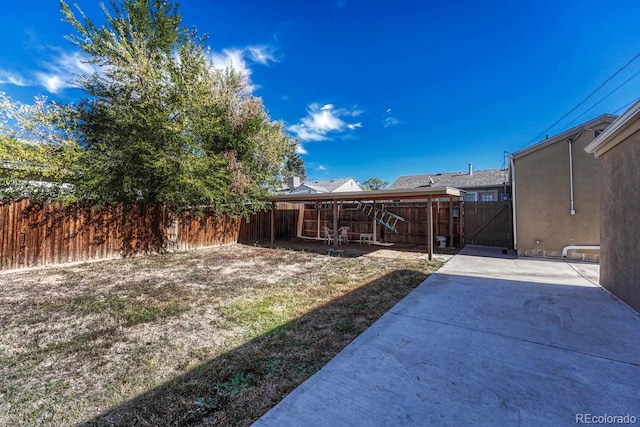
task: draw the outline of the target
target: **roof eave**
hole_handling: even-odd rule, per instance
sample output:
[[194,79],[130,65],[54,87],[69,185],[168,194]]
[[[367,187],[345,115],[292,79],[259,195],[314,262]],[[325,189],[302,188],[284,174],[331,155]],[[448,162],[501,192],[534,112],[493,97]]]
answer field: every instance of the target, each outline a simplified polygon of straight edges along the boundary
[[526,156],[532,153],[542,149],[557,142],[562,141],[572,136],[581,131],[586,130],[599,123],[606,122],[612,123],[619,117],[611,114],[603,114],[588,121],[568,130],[554,136],[548,139],[538,142],[533,145],[513,153],[513,158],[518,159]]
[[449,187],[433,187],[429,188],[398,190],[379,190],[350,192],[328,193],[304,194],[296,194],[276,195],[268,196],[267,200],[271,202],[303,202],[308,201],[312,202],[319,201],[348,201],[371,200],[407,200],[426,199],[430,197],[461,197],[466,191],[457,188]]
[[617,119],[601,134],[585,147],[585,152],[594,154],[595,159],[599,157],[616,146],[624,140],[622,136],[629,127],[633,125],[640,114],[640,101],[637,101],[634,105],[629,108],[624,114]]

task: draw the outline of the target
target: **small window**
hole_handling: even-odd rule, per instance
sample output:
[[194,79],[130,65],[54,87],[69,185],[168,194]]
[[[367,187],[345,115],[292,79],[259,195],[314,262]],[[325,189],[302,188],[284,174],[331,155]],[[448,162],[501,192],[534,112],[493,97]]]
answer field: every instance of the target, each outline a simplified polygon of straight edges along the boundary
[[467,193],[464,197],[464,201],[473,202],[478,200],[477,196],[479,195],[476,193]]
[[497,192],[495,191],[489,191],[485,192],[480,192],[479,195],[479,200],[485,202],[497,201]]

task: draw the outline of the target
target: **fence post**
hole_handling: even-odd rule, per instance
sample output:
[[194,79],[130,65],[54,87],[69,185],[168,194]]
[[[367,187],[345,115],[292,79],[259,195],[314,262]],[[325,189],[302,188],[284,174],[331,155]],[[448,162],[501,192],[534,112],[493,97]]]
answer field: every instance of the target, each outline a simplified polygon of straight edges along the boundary
[[275,240],[275,215],[276,203],[272,201],[271,208],[271,213],[270,218],[271,222],[270,227],[270,237],[271,245],[273,245]]

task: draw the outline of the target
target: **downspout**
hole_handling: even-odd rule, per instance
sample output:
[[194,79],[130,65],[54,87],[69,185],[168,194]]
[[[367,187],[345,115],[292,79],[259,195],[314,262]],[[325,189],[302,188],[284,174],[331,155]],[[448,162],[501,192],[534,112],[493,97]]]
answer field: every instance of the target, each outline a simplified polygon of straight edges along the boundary
[[576,213],[574,205],[574,182],[573,165],[572,146],[573,142],[579,139],[582,134],[586,131],[592,129],[582,129],[577,133],[572,136],[568,139],[569,161],[570,183],[570,215],[575,215]]
[[514,249],[517,253],[517,234],[516,229],[517,231],[516,223],[517,219],[516,218],[516,191],[515,168],[515,164],[514,159],[512,153],[509,156],[509,162],[511,173],[511,188],[512,196],[511,194],[512,204],[512,209],[513,229]]
[[572,145],[574,138],[572,137],[568,140],[569,160],[570,183],[570,215],[575,215],[574,200],[574,185],[573,172],[572,149]]

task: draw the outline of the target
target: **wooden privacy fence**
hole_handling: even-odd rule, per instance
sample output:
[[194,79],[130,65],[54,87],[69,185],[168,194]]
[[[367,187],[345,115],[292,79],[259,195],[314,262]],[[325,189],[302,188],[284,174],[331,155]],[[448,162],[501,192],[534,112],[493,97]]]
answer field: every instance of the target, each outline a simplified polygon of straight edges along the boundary
[[[296,237],[298,234],[299,222],[304,210],[304,204],[280,203],[276,203],[274,214],[274,234],[276,239],[284,239]],[[258,212],[246,219],[241,220],[238,242],[251,243],[269,241],[271,237],[271,211]]]
[[205,210],[200,216],[187,213],[175,214],[164,206],[158,204],[140,203],[129,205],[110,206],[99,209],[88,208],[78,205],[53,204],[49,205],[32,204],[26,199],[9,204],[0,205],[0,246],[2,253],[0,260],[0,270],[127,256],[138,254],[192,249],[220,244],[237,242],[241,220],[218,216]]
[[[513,248],[513,228],[511,201],[481,202],[462,202],[458,200],[434,200],[432,210],[434,236],[445,236],[447,247],[461,247],[467,244],[472,244]],[[398,234],[377,223],[360,210],[355,203],[339,203],[338,212],[338,227],[350,227],[350,238],[358,239],[360,233],[375,233],[378,241],[390,243],[425,245],[427,240],[427,202],[395,202],[393,203],[375,203],[376,207],[404,218],[404,222],[399,221],[396,225]],[[274,217],[275,239],[283,239],[301,236],[322,239],[324,227],[333,228],[333,206],[331,202],[296,204],[279,203]],[[269,241],[270,237],[271,212],[261,212],[250,218],[248,222],[242,221],[239,242]]]
[[[360,233],[375,233],[376,240],[391,243],[425,245],[427,240],[427,221],[428,215],[426,202],[400,202],[398,203],[375,203],[375,207],[392,213],[401,217],[406,221],[398,221],[396,225],[398,233],[393,232],[375,221],[357,208],[357,204],[347,203],[340,203],[338,211],[338,227],[349,227],[351,237],[357,239]],[[442,200],[433,202],[432,212],[434,224],[434,236],[447,236],[447,246],[459,246],[461,242],[462,226],[459,201]],[[333,229],[333,209],[331,203],[320,203],[316,204],[307,204],[305,209],[301,235],[308,237],[321,237],[325,226]]]
[[470,244],[503,247],[511,249],[514,247],[513,238],[513,230],[512,207],[511,201],[498,201],[496,202],[464,202],[464,244]]
[[[4,270],[150,253],[193,249],[227,243],[269,241],[271,237],[271,225],[272,211],[259,212],[246,219],[236,219],[218,216],[212,212],[205,211],[201,214],[176,214],[160,204],[141,203],[93,209],[75,205],[41,205],[22,200],[15,203],[0,205],[0,270]],[[447,246],[461,247],[466,244],[475,244],[513,248],[512,215],[510,202],[467,202],[441,200],[433,202],[434,236],[447,236]],[[427,238],[427,204],[423,202],[403,202],[399,203],[380,203],[375,206],[404,218],[404,222],[397,222],[398,234],[390,231],[356,208],[356,204],[340,203],[338,211],[338,227],[349,227],[351,239],[357,239],[360,233],[376,233],[376,240],[391,243],[424,245]],[[323,226],[333,227],[333,208],[331,203],[302,204],[278,203],[273,212],[274,237],[281,240],[298,236],[323,237]]]

